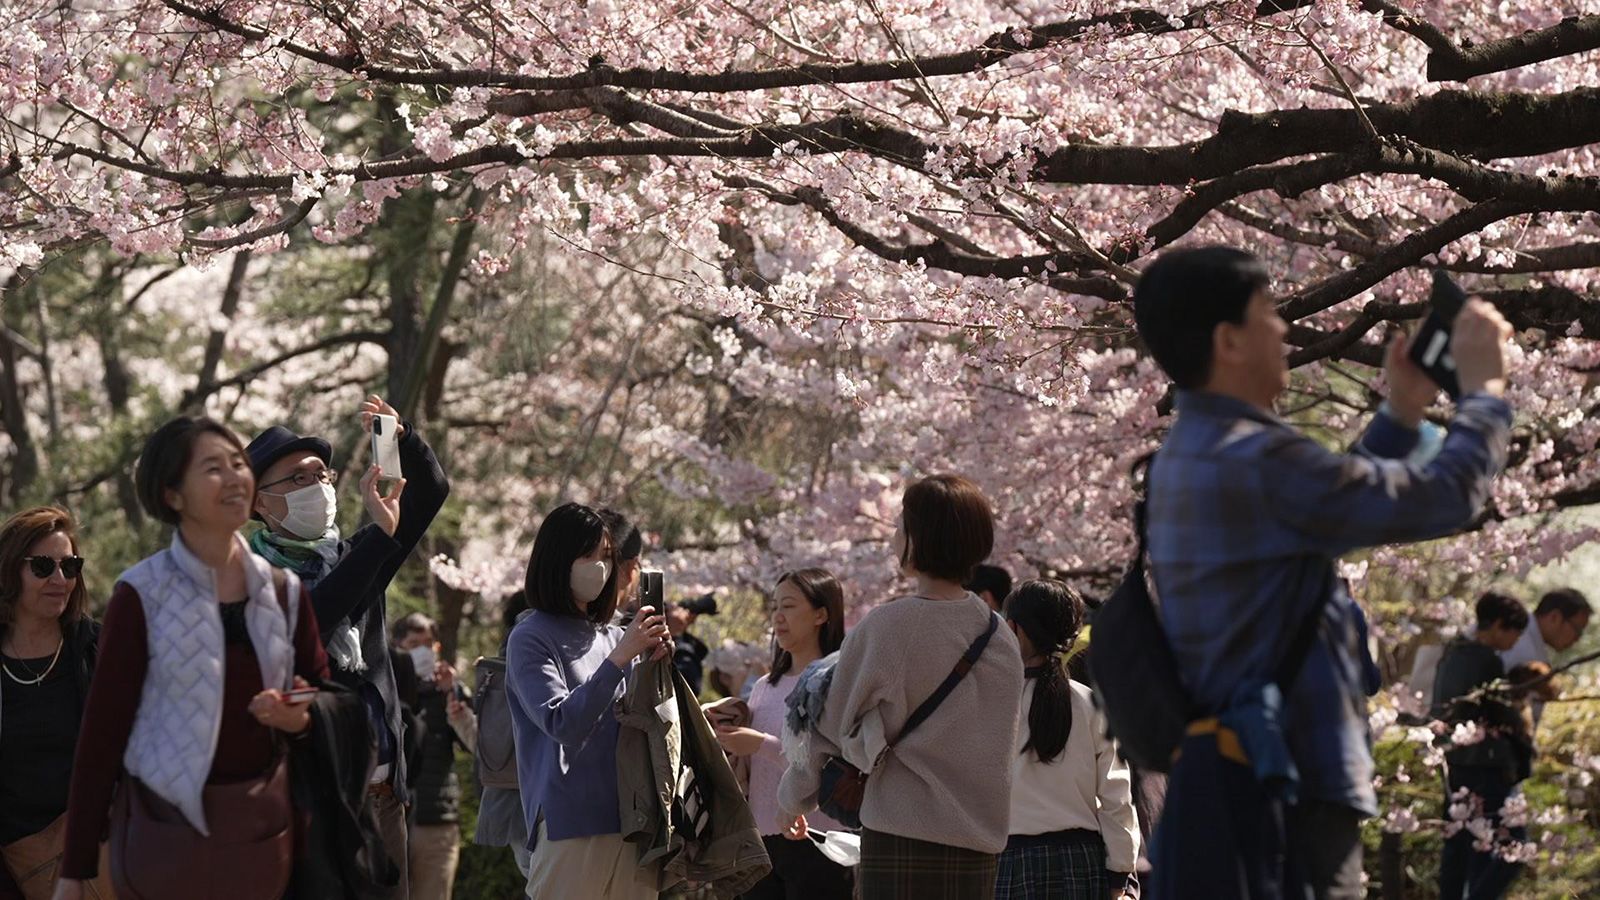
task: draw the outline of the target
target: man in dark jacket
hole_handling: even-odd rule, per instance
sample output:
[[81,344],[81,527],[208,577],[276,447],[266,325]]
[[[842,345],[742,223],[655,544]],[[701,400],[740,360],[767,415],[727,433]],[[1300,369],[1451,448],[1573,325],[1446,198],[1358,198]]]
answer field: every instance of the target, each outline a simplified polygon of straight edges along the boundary
[[708,594],[693,600],[676,603],[668,607],[666,618],[670,633],[676,644],[673,656],[673,664],[697,697],[702,689],[704,673],[704,662],[709,652],[707,645],[688,630],[700,615],[718,615],[718,609],[714,595]]
[[[1497,715],[1496,700],[1478,690],[1505,676],[1499,654],[1513,647],[1530,621],[1526,608],[1516,599],[1490,592],[1476,601],[1476,631],[1472,637],[1460,636],[1448,643],[1438,664],[1432,714],[1452,725],[1470,724],[1484,733],[1476,741],[1447,751],[1449,795],[1445,820],[1451,819],[1448,809],[1452,804],[1476,804],[1497,833],[1500,827],[1500,810],[1520,777],[1510,734],[1504,733],[1505,716]],[[1494,848],[1482,853],[1473,848],[1476,836],[1465,826],[1447,838],[1440,864],[1440,898],[1462,898],[1464,889],[1473,900],[1488,900],[1502,896],[1522,866],[1502,860]]]
[[460,741],[449,723],[448,702],[455,689],[454,668],[440,658],[436,622],[421,613],[411,613],[394,624],[394,645],[417,678],[413,708],[419,723],[415,769],[411,772],[413,805],[410,835],[410,866],[411,900],[450,900],[459,858],[459,814],[460,786],[454,767],[457,743],[470,753],[472,749]]
[[[378,763],[370,786],[387,853],[402,869],[401,882],[392,897],[407,899],[406,773],[403,752],[404,726],[389,654],[385,591],[448,497],[449,484],[433,452],[409,423],[401,423],[398,445],[402,472],[384,474],[374,464],[361,478],[362,503],[373,522],[343,541],[336,524],[330,444],[320,437],[301,436],[283,426],[273,426],[254,438],[247,450],[258,488],[253,511],[267,526],[250,535],[251,548],[276,565],[294,570],[308,587],[335,680],[355,690],[365,704],[378,743]],[[375,415],[396,415],[395,409],[375,395],[361,404],[362,425],[369,430]],[[387,493],[379,487],[380,478],[393,479]]]

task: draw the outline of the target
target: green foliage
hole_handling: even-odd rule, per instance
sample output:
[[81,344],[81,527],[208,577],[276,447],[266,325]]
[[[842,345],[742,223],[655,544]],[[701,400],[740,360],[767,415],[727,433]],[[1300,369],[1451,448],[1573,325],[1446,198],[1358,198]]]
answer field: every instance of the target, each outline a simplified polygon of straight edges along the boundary
[[[1545,850],[1513,885],[1510,900],[1562,900],[1600,896],[1600,784],[1596,784],[1586,756],[1600,738],[1600,701],[1549,704],[1539,732],[1540,756],[1531,777],[1521,785],[1534,820],[1528,829],[1530,840],[1539,842]],[[1421,745],[1404,739],[1379,741],[1374,750],[1379,780],[1379,801],[1381,809],[1408,808],[1424,823],[1419,830],[1398,835],[1404,881],[1398,894],[1387,893],[1382,882],[1382,818],[1370,820],[1363,827],[1370,897],[1400,896],[1409,900],[1437,900],[1438,865],[1443,842],[1438,826],[1444,814],[1445,794],[1441,769],[1427,767]],[[1542,812],[1556,819],[1546,825],[1536,821]]]
[[479,794],[473,772],[473,760],[470,755],[458,753],[455,766],[458,779],[463,787],[460,808],[461,845],[458,870],[454,884],[454,896],[475,900],[518,900],[523,897],[524,881],[508,847],[482,847],[472,842],[477,826]]

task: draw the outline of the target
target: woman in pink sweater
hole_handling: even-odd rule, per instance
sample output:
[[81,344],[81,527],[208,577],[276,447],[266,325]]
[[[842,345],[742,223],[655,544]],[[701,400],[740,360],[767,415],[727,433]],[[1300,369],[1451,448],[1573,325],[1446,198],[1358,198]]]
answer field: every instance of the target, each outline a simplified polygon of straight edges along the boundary
[[[998,854],[1007,844],[1012,771],[1008,762],[1014,750],[1024,672],[1016,639],[1009,628],[999,627],[989,606],[962,586],[993,549],[993,516],[988,502],[976,485],[961,476],[939,475],[920,480],[906,489],[894,548],[902,572],[915,583],[913,591],[874,609],[845,639],[820,718],[810,736],[806,761],[787,769],[778,793],[785,815],[809,814],[816,806],[820,772],[828,756],[840,756],[870,776],[861,807],[861,862],[855,875],[861,900],[994,900]],[[911,733],[901,734],[913,711],[930,698],[986,632],[991,636],[971,666],[934,711]]]
[[828,832],[843,827],[818,812],[795,820],[781,815],[777,802],[778,785],[786,767],[781,738],[787,700],[808,664],[839,649],[844,639],[844,594],[840,582],[824,568],[806,568],[782,574],[774,591],[774,654],[770,674],[758,680],[750,696],[751,727],[718,726],[718,740],[731,755],[750,757],[749,803],[772,863],[772,871],[744,895],[744,900],[848,900],[852,895],[852,871],[828,859],[807,836],[807,829]]

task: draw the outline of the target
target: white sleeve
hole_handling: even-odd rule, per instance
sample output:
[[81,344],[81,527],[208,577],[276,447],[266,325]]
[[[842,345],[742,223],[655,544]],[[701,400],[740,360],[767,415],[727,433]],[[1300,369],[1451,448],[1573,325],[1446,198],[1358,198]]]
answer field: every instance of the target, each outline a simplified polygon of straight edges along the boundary
[[1114,741],[1106,736],[1107,726],[1102,713],[1091,708],[1096,748],[1098,824],[1106,849],[1107,870],[1124,873],[1135,872],[1140,843],[1140,833],[1132,795],[1131,773],[1125,761],[1120,758]]

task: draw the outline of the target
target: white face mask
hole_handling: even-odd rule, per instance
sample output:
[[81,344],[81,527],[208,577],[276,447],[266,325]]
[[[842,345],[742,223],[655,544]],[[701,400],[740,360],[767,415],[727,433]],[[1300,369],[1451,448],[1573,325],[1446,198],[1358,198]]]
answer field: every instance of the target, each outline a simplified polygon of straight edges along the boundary
[[861,857],[860,836],[842,831],[823,832],[808,831],[808,835],[815,841],[823,855],[839,865],[848,867],[858,865]]
[[323,537],[334,525],[336,514],[336,494],[331,484],[319,483],[280,495],[286,502],[287,514],[278,522],[279,526],[301,540],[315,540]]
[[582,604],[588,604],[598,598],[610,576],[610,567],[604,560],[579,560],[573,564],[571,571],[570,586],[575,598]]
[[435,680],[435,672],[437,659],[432,646],[423,645],[408,649],[408,653],[411,659],[417,675],[419,679],[430,682]]
[[910,566],[906,557],[908,548],[908,538],[902,522],[898,523],[891,541],[891,551],[894,557],[894,565],[897,571],[903,574],[909,574]]

